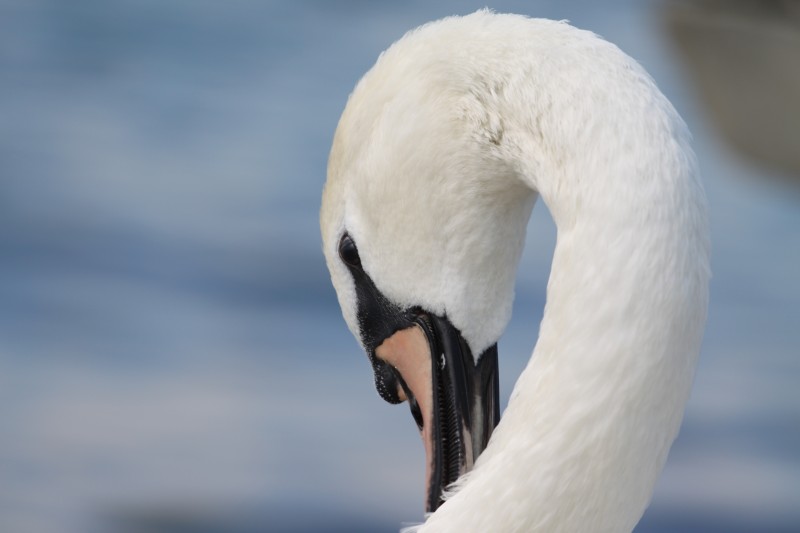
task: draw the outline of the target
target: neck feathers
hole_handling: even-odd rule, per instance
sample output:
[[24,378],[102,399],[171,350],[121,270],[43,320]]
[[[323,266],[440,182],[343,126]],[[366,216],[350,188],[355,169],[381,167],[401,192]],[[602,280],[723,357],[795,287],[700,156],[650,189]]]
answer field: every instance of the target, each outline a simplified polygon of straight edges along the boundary
[[[494,69],[499,78],[480,82],[496,89],[485,94],[485,123],[495,128],[485,136],[492,155],[545,201],[559,229],[540,337],[531,360],[517,384],[503,418],[474,470],[458,482],[450,499],[430,518],[420,531],[631,531],[642,515],[677,432],[690,388],[705,321],[709,272],[709,249],[705,202],[684,123],[642,69],[610,43],[564,24],[514,19],[502,39],[513,44],[516,32],[522,33],[517,50],[506,44]],[[531,56],[531,65],[508,59]]]

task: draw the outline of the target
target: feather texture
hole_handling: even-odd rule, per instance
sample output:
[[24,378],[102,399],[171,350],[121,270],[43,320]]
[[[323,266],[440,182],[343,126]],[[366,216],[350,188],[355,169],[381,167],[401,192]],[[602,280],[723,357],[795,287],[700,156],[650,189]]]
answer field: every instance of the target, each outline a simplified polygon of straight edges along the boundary
[[384,295],[401,307],[418,306],[451,319],[477,355],[499,339],[510,317],[514,281],[530,212],[538,196],[547,204],[558,230],[544,317],[532,359],[518,381],[504,416],[473,470],[458,481],[447,501],[417,529],[422,532],[455,531],[630,532],[643,514],[680,424],[702,338],[708,301],[709,245],[706,203],[685,124],[645,71],[614,45],[565,23],[482,11],[467,16],[446,18],[411,31],[383,54],[355,88],[339,123],[331,152],[321,214],[323,248],[346,322],[358,338],[353,285],[335,250],[345,227],[358,245],[362,263]]

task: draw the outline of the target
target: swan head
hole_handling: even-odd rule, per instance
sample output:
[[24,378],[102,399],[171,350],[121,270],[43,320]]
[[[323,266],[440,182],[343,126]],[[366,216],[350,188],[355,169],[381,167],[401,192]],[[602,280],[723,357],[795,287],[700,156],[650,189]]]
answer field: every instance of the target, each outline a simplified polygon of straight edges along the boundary
[[[370,358],[380,396],[393,403],[407,400],[421,431],[427,457],[427,511],[438,510],[427,521],[450,530],[490,530],[499,523],[519,529],[630,531],[641,515],[679,427],[699,351],[708,299],[708,233],[705,201],[685,125],[642,68],[612,44],[564,23],[484,12],[438,21],[411,32],[383,53],[352,92],[334,135],[321,211],[323,249],[344,318]],[[498,419],[497,342],[510,317],[514,280],[530,212],[540,194],[559,229],[544,315],[534,356],[518,382],[503,421],[486,444]],[[479,459],[475,470],[454,487],[441,508],[443,491]],[[509,480],[490,509],[476,504]]]
[[397,403],[407,399],[420,429],[427,453],[427,511],[434,511],[441,503],[443,489],[473,465],[499,419],[496,343],[510,318],[515,274],[534,197],[499,156],[498,138],[504,133],[485,103],[480,71],[457,70],[446,54],[430,52],[436,47],[424,30],[407,35],[386,51],[356,86],[341,117],[332,145],[321,211],[321,228],[325,258],[346,322],[372,362],[377,390],[386,401]]

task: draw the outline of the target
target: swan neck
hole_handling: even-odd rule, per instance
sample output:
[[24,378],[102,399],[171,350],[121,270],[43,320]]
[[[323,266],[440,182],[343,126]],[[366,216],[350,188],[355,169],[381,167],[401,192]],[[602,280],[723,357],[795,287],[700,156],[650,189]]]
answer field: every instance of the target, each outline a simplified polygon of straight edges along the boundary
[[598,84],[595,72],[579,62],[574,70],[537,65],[545,86],[531,86],[496,106],[504,120],[504,165],[517,169],[519,179],[541,196],[557,225],[557,238],[540,335],[532,357],[516,384],[505,413],[475,469],[457,483],[449,500],[430,518],[421,531],[631,531],[645,510],[680,424],[693,379],[707,310],[709,249],[705,201],[684,123],[641,68],[608,43],[592,41],[601,50],[599,62],[611,58],[609,78]]

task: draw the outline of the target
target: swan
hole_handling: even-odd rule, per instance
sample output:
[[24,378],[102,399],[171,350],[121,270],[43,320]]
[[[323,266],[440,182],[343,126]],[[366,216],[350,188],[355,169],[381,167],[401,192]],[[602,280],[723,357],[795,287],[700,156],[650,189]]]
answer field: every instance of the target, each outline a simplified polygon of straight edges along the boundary
[[[642,516],[679,427],[693,379],[707,314],[710,248],[706,201],[686,125],[641,66],[609,42],[566,23],[484,11],[442,19],[412,30],[385,51],[355,87],[342,114],[333,139],[320,215],[323,250],[345,321],[368,355],[380,396],[391,403],[408,402],[426,449],[426,522],[416,527],[423,532],[630,532]],[[518,379],[501,421],[498,406],[497,343],[511,315],[514,281],[531,209],[540,196],[558,228],[544,313],[533,355]]]

